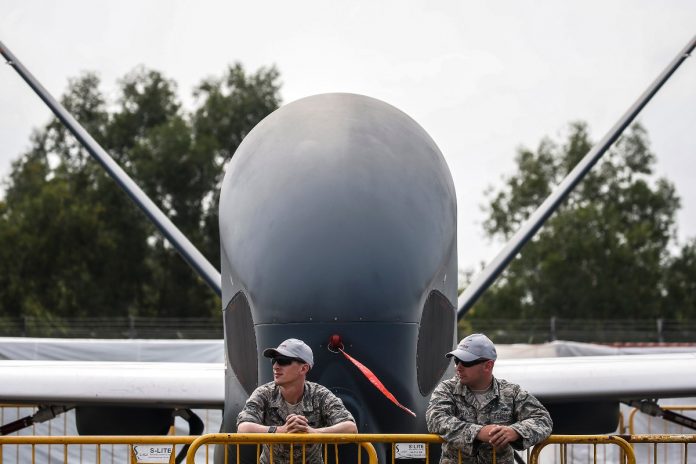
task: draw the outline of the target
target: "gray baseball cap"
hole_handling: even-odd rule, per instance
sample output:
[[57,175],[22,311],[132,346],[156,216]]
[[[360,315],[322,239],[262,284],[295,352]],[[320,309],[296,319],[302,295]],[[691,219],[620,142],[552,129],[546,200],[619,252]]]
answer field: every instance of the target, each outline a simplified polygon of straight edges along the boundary
[[490,360],[497,360],[497,355],[496,348],[491,340],[483,334],[471,334],[460,341],[456,349],[446,354],[447,358],[454,356],[465,362],[470,362],[482,358]]
[[313,367],[313,353],[310,347],[301,340],[292,338],[283,341],[277,348],[268,348],[263,351],[263,356],[269,358],[281,356],[300,359],[306,363],[311,367]]

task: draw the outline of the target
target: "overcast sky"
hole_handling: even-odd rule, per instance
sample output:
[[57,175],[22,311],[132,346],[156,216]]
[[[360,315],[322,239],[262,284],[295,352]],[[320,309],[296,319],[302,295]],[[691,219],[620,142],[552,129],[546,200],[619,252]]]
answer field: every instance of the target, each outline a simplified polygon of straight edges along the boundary
[[[239,60],[249,70],[275,64],[281,72],[284,103],[323,92],[354,92],[382,99],[409,114],[429,132],[445,156],[457,188],[459,268],[473,268],[493,258],[503,245],[486,241],[482,231],[484,190],[513,172],[515,152],[520,145],[535,149],[543,135],[559,136],[570,120],[587,120],[594,140],[601,138],[635,100],[696,33],[696,2],[691,0],[571,1],[474,1],[460,0],[402,1],[343,1],[267,0],[256,2],[210,1],[73,1],[1,0],[0,39],[55,97],[65,90],[68,79],[88,70],[99,73],[106,93],[113,95],[117,80],[140,64],[163,72],[178,83],[181,98],[190,105],[192,88],[206,76],[221,76],[227,65]],[[696,62],[688,60],[641,115],[658,158],[658,173],[674,181],[684,204],[679,217],[680,239],[696,235]],[[0,175],[5,178],[12,162],[28,147],[30,131],[47,123],[51,113],[9,66],[0,67]]]

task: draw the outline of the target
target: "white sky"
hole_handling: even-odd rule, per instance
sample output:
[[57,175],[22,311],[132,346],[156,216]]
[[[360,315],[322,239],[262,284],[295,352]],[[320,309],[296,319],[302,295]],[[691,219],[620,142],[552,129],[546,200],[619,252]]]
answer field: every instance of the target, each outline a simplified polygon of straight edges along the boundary
[[[696,33],[696,2],[691,0],[571,1],[493,1],[443,0],[423,1],[265,0],[260,2],[127,0],[76,1],[1,0],[0,39],[56,98],[66,89],[67,80],[86,70],[99,72],[106,92],[113,94],[117,80],[141,63],[177,81],[181,98],[190,103],[191,88],[207,76],[220,76],[227,65],[240,60],[249,71],[275,63],[281,72],[284,102],[323,92],[355,92],[379,98],[405,111],[425,128],[440,147],[450,167],[458,194],[459,268],[472,268],[493,258],[503,245],[487,243],[482,231],[484,190],[512,172],[517,146],[535,148],[543,135],[557,136],[570,120],[587,120],[595,140],[601,138],[635,100]],[[679,217],[680,239],[696,235],[696,62],[691,57],[639,117],[648,130],[658,159],[658,172],[675,182],[684,204]],[[11,162],[28,147],[30,131],[47,123],[49,111],[8,65],[0,68],[0,176],[7,176]]]

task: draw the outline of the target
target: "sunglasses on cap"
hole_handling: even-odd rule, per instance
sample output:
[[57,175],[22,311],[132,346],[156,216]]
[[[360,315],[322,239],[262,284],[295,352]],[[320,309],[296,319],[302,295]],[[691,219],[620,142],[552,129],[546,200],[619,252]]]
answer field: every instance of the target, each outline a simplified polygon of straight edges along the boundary
[[301,363],[304,363],[304,361],[297,358],[279,357],[273,357],[275,358],[271,358],[271,363],[272,365],[277,363],[281,366],[287,366],[291,364],[294,361]]
[[471,361],[466,362],[461,360],[455,356],[452,356],[455,364],[456,365],[462,364],[465,367],[472,367],[476,365],[484,363],[488,361],[488,359],[482,358],[481,358]]

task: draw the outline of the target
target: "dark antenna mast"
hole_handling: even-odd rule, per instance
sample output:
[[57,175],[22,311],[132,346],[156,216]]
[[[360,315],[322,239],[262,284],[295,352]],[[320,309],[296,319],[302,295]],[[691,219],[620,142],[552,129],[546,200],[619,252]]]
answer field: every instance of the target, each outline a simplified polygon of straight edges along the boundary
[[219,272],[171,221],[114,160],[73,117],[36,79],[17,59],[0,40],[0,53],[5,57],[7,61],[36,93],[84,147],[103,167],[107,172],[140,208],[174,247],[185,260],[220,297],[221,295],[221,277]]
[[507,243],[501,252],[478,274],[474,280],[458,298],[458,308],[457,315],[458,321],[469,310],[488,287],[492,284],[525,244],[530,240],[552,214],[634,119],[696,47],[696,36],[694,36],[667,67],[609,131],[585,156],[563,180],[555,190],[527,220]]

